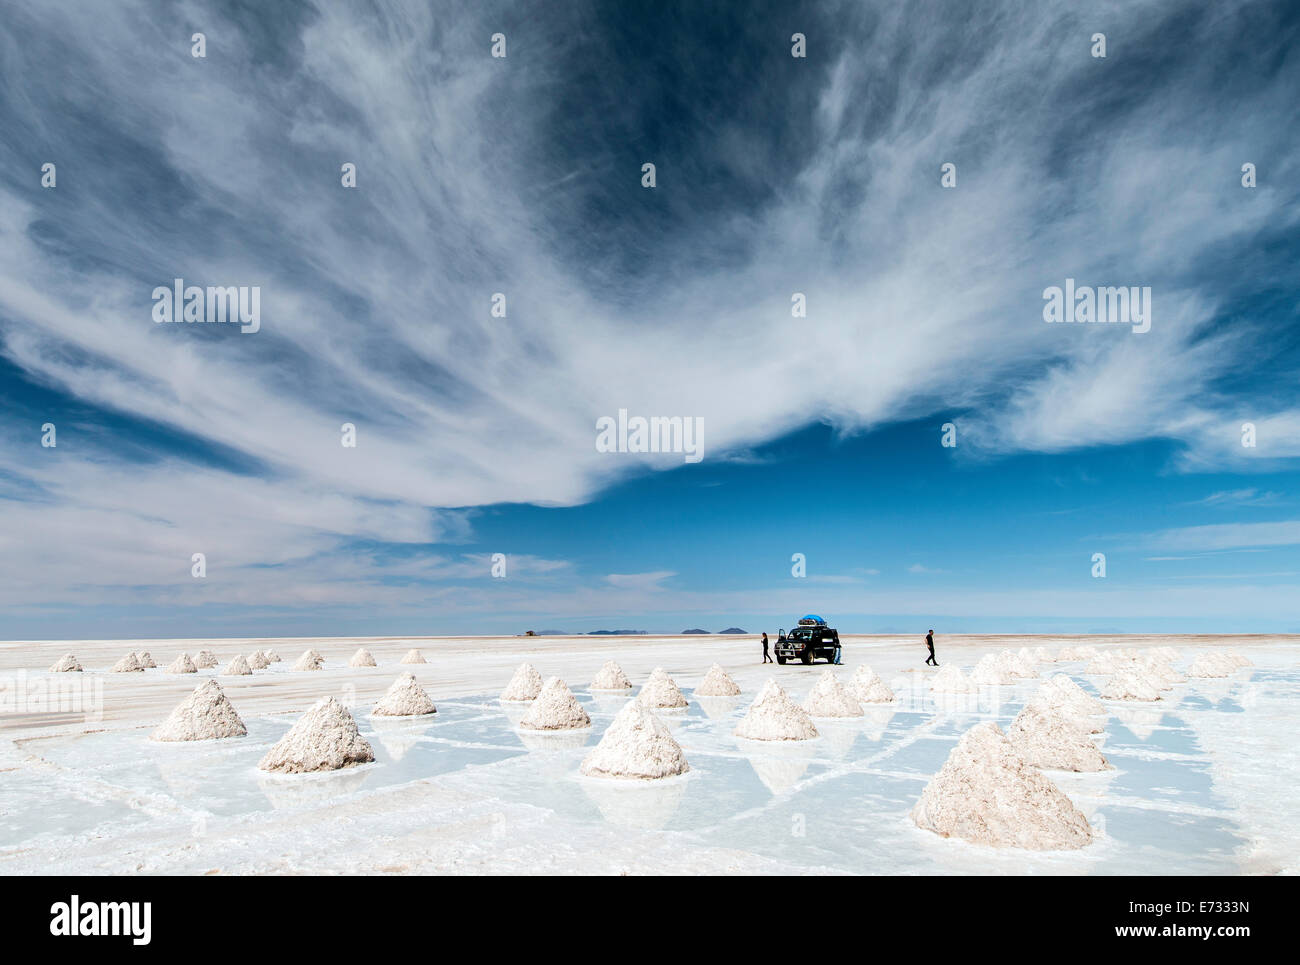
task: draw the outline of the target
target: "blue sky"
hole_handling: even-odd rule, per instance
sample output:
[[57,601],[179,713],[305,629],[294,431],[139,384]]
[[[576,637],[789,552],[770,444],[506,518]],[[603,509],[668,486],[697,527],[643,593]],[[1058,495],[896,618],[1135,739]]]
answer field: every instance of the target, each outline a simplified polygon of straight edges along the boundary
[[[122,0],[95,9],[58,1],[5,15],[0,131],[0,638],[359,634],[509,633],[530,629],[775,629],[812,610],[849,632],[1300,631],[1300,324],[1295,90],[1300,89],[1300,15],[1287,3],[989,3],[958,19],[945,4],[573,3],[171,4]],[[151,291],[178,276],[195,285],[259,286],[262,329],[153,323]],[[1043,291],[1066,282],[1152,288],[1152,330],[1043,323]],[[595,422],[618,412],[701,419],[705,458],[596,451]],[[792,32],[808,36],[808,57],[790,57]],[[790,317],[793,292],[807,295],[807,318]],[[357,448],[340,446],[341,423],[357,426]],[[489,56],[493,33],[507,35],[507,58]],[[357,164],[357,188],[340,185],[342,163]],[[491,577],[491,554],[506,554],[506,579]],[[944,162],[957,164],[956,187],[939,186]],[[1096,31],[1107,33],[1107,57],[1089,55]],[[57,447],[41,447],[42,424],[57,425]],[[656,164],[657,187],[641,186],[642,163]],[[190,55],[195,30],[207,36],[207,57]],[[194,552],[206,554],[207,577],[190,576]],[[507,317],[490,315],[494,292],[507,295]],[[57,186],[41,187],[44,163],[57,164]],[[1106,578],[1091,576],[1093,553],[1106,554]],[[1240,184],[1245,162],[1257,165],[1257,187]],[[957,426],[956,448],[939,445],[947,422]],[[1244,422],[1256,426],[1257,446],[1240,445]]]

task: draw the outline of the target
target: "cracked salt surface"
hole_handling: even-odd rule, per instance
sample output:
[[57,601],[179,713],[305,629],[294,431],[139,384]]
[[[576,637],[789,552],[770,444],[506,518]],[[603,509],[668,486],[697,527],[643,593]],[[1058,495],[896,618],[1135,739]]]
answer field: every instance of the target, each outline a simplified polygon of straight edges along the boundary
[[[356,713],[358,727],[375,751],[377,762],[330,775],[273,777],[257,772],[255,763],[299,715],[246,716],[247,738],[170,746],[148,741],[149,728],[22,741],[21,753],[37,754],[48,764],[0,771],[0,872],[17,873],[58,860],[75,874],[80,846],[92,838],[184,836],[188,828],[225,831],[243,870],[259,867],[254,831],[274,815],[362,807],[387,834],[410,834],[417,818],[385,811],[392,796],[436,785],[438,792],[474,802],[488,851],[523,833],[544,849],[577,832],[626,835],[625,847],[659,847],[647,834],[675,835],[685,847],[731,849],[799,868],[871,873],[1028,873],[1222,874],[1298,867],[1297,832],[1282,815],[1300,775],[1300,760],[1289,739],[1300,719],[1300,672],[1258,666],[1207,687],[1180,684],[1159,707],[1111,702],[1101,746],[1115,770],[1092,775],[1046,771],[1098,830],[1097,842],[1078,851],[1038,853],[993,849],[940,838],[911,824],[906,815],[961,735],[980,720],[995,720],[1005,729],[1041,681],[1029,680],[954,706],[924,686],[898,687],[898,706],[868,708],[867,718],[820,722],[818,739],[769,746],[731,736],[754,693],[714,706],[689,697],[689,707],[664,717],[693,770],[646,787],[615,786],[579,775],[578,766],[626,701],[575,691],[594,726],[568,741],[544,734],[522,738],[493,695],[439,701],[437,717],[376,726],[365,713]],[[793,700],[804,700],[816,677],[786,679]],[[1095,695],[1096,685],[1074,669],[1070,676]],[[509,822],[510,833],[492,838],[496,821]],[[177,858],[165,869],[202,870]]]

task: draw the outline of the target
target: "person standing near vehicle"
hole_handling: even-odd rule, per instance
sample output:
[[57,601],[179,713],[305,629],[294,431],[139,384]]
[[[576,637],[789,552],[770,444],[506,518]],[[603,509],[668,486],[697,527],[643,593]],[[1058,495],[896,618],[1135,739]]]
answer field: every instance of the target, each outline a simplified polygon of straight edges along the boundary
[[767,634],[763,631],[762,636],[763,660],[764,664],[773,662],[770,656],[769,649],[769,643]]
[[935,654],[933,636],[934,631],[931,628],[927,633],[926,640],[926,644],[929,650],[929,654],[925,663],[937,667],[939,666],[935,658]]

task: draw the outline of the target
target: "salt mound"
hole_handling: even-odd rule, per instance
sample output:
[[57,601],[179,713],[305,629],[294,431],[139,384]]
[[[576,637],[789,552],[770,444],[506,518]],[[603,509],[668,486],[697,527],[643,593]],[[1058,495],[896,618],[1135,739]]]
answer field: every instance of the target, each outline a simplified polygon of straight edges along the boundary
[[694,690],[695,697],[723,697],[736,696],[741,693],[741,689],[719,664],[713,663],[699,687]]
[[593,679],[590,685],[590,689],[594,690],[615,691],[631,689],[632,683],[617,662],[610,660],[605,663]]
[[216,667],[218,663],[216,656],[211,650],[204,649],[200,651],[194,659],[195,664],[198,669],[210,669]]
[[955,837],[974,844],[1042,850],[1079,849],[1092,842],[1092,830],[1086,818],[1056,786],[1021,755],[994,722],[987,722],[977,725],[964,734],[934,778],[928,784],[910,815],[917,826],[945,837]]
[[290,773],[301,773],[334,770],[373,761],[375,756],[370,745],[359,733],[353,716],[338,700],[331,696],[322,698],[297,721],[290,730],[260,761],[258,767],[263,770]]
[[1079,772],[1092,772],[1108,769],[1109,765],[1096,745],[1088,735],[1087,725],[1081,725],[1063,713],[1041,702],[1031,702],[1022,709],[1008,729],[1006,736],[1026,760],[1038,767]]
[[848,684],[848,688],[860,703],[889,703],[895,701],[895,696],[893,692],[875,672],[866,664],[858,666]]
[[252,675],[253,671],[248,660],[242,655],[236,655],[230,662],[225,669],[221,671],[221,675],[227,676],[240,675]]
[[113,665],[110,671],[115,673],[126,672],[142,672],[145,668],[140,664],[136,654],[133,652],[128,654]]
[[1023,654],[1018,654],[1008,649],[1004,649],[997,654],[997,663],[1014,679],[1025,679],[1037,677],[1038,673],[1031,664],[1024,659]]
[[978,686],[962,672],[961,668],[953,664],[944,664],[933,677],[930,688],[933,692],[946,693],[970,693],[978,690]]
[[1057,661],[1057,656],[1051,653],[1047,647],[1040,645],[1034,649],[1033,654],[1035,662],[1040,663],[1051,663]]
[[811,717],[831,718],[862,717],[865,712],[860,703],[848,689],[837,680],[833,670],[826,668],[803,705]]
[[542,679],[538,671],[527,663],[523,663],[515,672],[506,688],[500,696],[500,700],[510,702],[532,701],[537,697],[542,688]]
[[73,653],[66,653],[54,664],[50,667],[49,672],[55,673],[62,672],[82,672],[83,668]]
[[1234,650],[1228,649],[1223,652],[1226,657],[1237,667],[1246,667],[1253,666],[1253,662],[1248,658]]
[[652,709],[669,709],[686,707],[688,703],[673,679],[666,672],[662,667],[654,669],[636,698],[645,706]]
[[183,701],[174,709],[168,717],[151,735],[151,740],[168,742],[219,739],[246,736],[247,729],[231,703],[215,680],[209,679],[202,683]]
[[974,683],[978,685],[1009,685],[1014,682],[1010,672],[996,654],[988,654],[978,661],[971,675]]
[[282,662],[282,658],[273,650],[265,650],[263,652],[269,664],[272,663]]
[[403,657],[400,662],[402,664],[423,664],[427,662],[419,649],[410,649]]
[[520,729],[548,731],[582,729],[592,726],[590,718],[564,682],[558,677],[554,676],[548,679],[519,724]]
[[1228,677],[1235,669],[1230,660],[1221,653],[1212,652],[1199,655],[1193,660],[1189,672],[1190,677],[1209,678]]
[[1071,662],[1082,662],[1090,660],[1097,656],[1098,652],[1096,648],[1092,646],[1078,646],[1074,647],[1066,647],[1061,650],[1058,656],[1058,661]]
[[436,707],[427,693],[421,688],[413,675],[409,673],[402,673],[372,709],[372,714],[380,716],[422,716],[436,713]]
[[685,773],[689,768],[681,748],[666,725],[638,700],[627,701],[599,742],[585,758],[579,768],[587,776],[629,779],[653,780]]
[[166,673],[176,674],[197,673],[197,668],[193,661],[188,654],[183,652],[168,667]]
[[1064,717],[1085,733],[1092,734],[1104,733],[1103,723],[1094,715],[1080,712],[1076,707],[1058,700],[1056,694],[1041,688],[1024,705],[1023,709],[1031,709],[1036,712]]
[[264,652],[259,650],[256,650],[247,657],[248,666],[253,670],[257,670],[264,669],[270,665]]
[[1107,713],[1105,705],[1090,695],[1071,678],[1064,674],[1056,674],[1041,686],[1037,694],[1043,696],[1053,705],[1062,707],[1077,715],[1099,715]]
[[351,658],[349,662],[349,667],[372,667],[377,666],[375,659],[368,649],[364,648],[360,648]]
[[148,651],[141,651],[136,653],[137,659],[143,669],[152,669],[157,667],[155,660]]
[[818,737],[819,733],[807,712],[791,700],[787,694],[773,679],[769,679],[754,700],[745,716],[734,730],[735,736],[755,740],[803,740]]
[[1028,667],[1032,667],[1037,663],[1037,659],[1034,653],[1028,646],[1021,648],[1018,652],[1019,659]]
[[1109,677],[1100,694],[1103,699],[1134,701],[1153,701],[1161,699],[1157,688],[1142,676],[1132,671],[1121,671]]
[[312,648],[307,650],[303,653],[295,664],[293,669],[296,671],[320,671],[323,667],[323,656],[316,650]]

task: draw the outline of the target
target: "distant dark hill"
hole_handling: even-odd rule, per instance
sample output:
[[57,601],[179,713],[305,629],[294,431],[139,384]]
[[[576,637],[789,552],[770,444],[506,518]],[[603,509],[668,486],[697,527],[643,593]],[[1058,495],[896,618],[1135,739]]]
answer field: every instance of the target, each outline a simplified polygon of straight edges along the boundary
[[603,630],[591,631],[586,635],[644,635],[648,632],[643,630],[617,629],[615,630]]
[[731,627],[720,631],[720,634],[745,634],[748,632],[738,627]]

